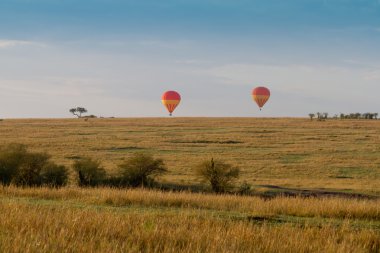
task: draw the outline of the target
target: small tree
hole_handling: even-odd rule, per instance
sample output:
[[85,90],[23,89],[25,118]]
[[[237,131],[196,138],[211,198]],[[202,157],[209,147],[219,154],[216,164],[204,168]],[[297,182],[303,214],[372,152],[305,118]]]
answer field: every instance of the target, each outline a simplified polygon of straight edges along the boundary
[[79,118],[81,118],[83,113],[87,113],[87,109],[86,109],[82,107],[75,107],[77,108],[73,108],[69,110],[70,112],[71,113]]
[[130,158],[124,163],[119,166],[120,172],[122,176],[122,180],[123,184],[135,187],[140,186],[144,187],[145,186],[151,186],[154,182],[154,178],[167,172],[167,169],[162,159],[156,159],[152,156],[148,154],[141,153],[137,153]]
[[90,158],[83,158],[79,160],[78,160],[73,164],[73,168],[76,172],[77,173],[78,181],[79,186],[97,186],[103,183],[104,179],[106,178],[106,174],[105,169],[101,167],[101,163],[98,161],[94,160]]
[[315,114],[311,113],[309,114],[310,120],[314,120],[313,119],[315,116]]
[[41,180],[43,185],[46,185],[50,187],[55,187],[55,188],[59,187],[64,186],[67,184],[68,178],[68,171],[66,167],[61,165],[57,165],[51,162],[50,162],[43,167],[40,173]]
[[225,163],[221,161],[215,160],[213,158],[209,161],[205,161],[198,165],[196,169],[197,174],[203,179],[207,181],[211,186],[212,190],[217,193],[221,193],[225,192],[232,187],[232,182],[239,177],[240,171],[238,168],[234,168],[232,165]]

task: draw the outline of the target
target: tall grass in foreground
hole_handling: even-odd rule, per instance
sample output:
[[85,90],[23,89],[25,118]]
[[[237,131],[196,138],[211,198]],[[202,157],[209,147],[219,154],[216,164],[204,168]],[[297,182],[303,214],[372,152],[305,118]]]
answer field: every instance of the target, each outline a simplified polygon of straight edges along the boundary
[[106,188],[63,188],[59,189],[39,188],[20,188],[12,187],[0,187],[0,197],[23,197],[41,199],[50,199],[66,201],[70,200],[88,204],[115,206],[118,207],[134,205],[153,207],[183,208],[204,209],[227,211],[233,211],[249,213],[253,215],[289,215],[303,217],[347,218],[356,219],[373,219],[380,220],[380,199],[374,200],[370,200],[339,198],[326,198],[278,197],[268,200],[263,199],[259,197],[255,197],[232,195],[217,195],[193,193],[181,192],[165,192],[141,189],[133,189],[125,190]]
[[125,213],[83,208],[78,208],[23,204],[12,202],[0,203],[0,252],[193,252],[335,252],[345,253],[376,252],[380,251],[380,239],[377,231],[367,230],[353,230],[345,226],[337,227],[326,225],[320,227],[284,225],[278,226],[272,226],[268,224],[255,225],[248,222],[216,219],[208,219],[184,213],[175,214],[161,213]]

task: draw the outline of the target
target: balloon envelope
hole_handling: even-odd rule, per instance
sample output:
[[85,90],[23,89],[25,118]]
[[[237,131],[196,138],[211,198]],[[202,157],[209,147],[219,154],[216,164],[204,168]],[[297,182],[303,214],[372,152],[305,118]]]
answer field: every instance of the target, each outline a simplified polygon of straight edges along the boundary
[[175,91],[166,91],[162,96],[162,102],[163,104],[167,109],[171,116],[172,114],[172,113],[181,101],[181,97],[179,93]]
[[261,109],[269,99],[270,97],[270,91],[268,88],[264,87],[256,87],[252,92],[252,97],[255,102],[256,102],[260,109],[261,111]]

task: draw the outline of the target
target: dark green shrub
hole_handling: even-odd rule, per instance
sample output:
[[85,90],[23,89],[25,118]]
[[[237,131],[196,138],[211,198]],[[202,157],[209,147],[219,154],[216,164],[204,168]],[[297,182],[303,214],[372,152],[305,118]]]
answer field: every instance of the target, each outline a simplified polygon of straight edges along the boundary
[[162,159],[156,159],[152,156],[148,154],[138,153],[129,158],[125,163],[119,165],[119,167],[122,179],[122,182],[126,185],[134,187],[141,186],[151,186],[154,182],[155,177],[164,174],[167,170]]
[[101,185],[106,178],[106,174],[105,169],[101,167],[101,163],[98,161],[94,160],[90,158],[80,158],[82,159],[76,161],[73,165],[73,169],[76,171],[78,180],[78,185],[81,186],[96,186]]
[[40,173],[41,180],[43,185],[46,185],[50,187],[61,187],[66,185],[68,180],[68,171],[66,167],[61,165],[57,165],[54,163],[50,162],[43,167]]
[[6,185],[10,184],[13,178],[17,173],[19,168],[22,163],[24,158],[27,153],[27,150],[25,145],[17,144],[10,144],[0,149],[0,183]]
[[198,165],[196,169],[197,174],[204,180],[206,180],[210,185],[213,191],[217,193],[221,193],[226,192],[233,186],[232,182],[239,177],[239,169],[235,168],[231,165],[217,160],[212,159],[209,161],[205,161]]
[[21,163],[17,169],[17,173],[13,176],[12,181],[15,185],[22,186],[38,186],[42,184],[41,180],[40,173],[43,167],[48,164],[50,157],[47,153],[31,153],[27,152],[22,158]]

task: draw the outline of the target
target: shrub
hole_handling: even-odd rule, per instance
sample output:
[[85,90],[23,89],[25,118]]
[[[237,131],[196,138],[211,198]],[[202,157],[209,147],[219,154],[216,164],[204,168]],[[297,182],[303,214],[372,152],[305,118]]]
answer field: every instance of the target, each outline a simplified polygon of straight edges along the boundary
[[64,186],[67,184],[68,178],[68,171],[66,167],[61,165],[57,165],[54,163],[50,162],[43,167],[40,173],[41,180],[43,185],[46,185],[50,187],[59,187]]
[[196,169],[197,174],[203,179],[207,181],[211,186],[212,190],[217,193],[222,193],[228,191],[232,186],[232,182],[239,177],[240,170],[238,168],[234,168],[232,165],[216,160],[212,159],[209,161],[205,161],[198,165]]
[[38,186],[42,184],[41,180],[40,173],[43,167],[49,162],[50,156],[45,153],[34,153],[26,152],[22,158],[21,163],[18,168],[16,173],[12,179],[12,183],[21,186]]
[[90,158],[82,158],[79,160],[75,161],[73,167],[77,174],[78,178],[78,182],[79,186],[97,186],[101,184],[102,184],[106,177],[106,173],[104,169],[104,168],[101,167],[101,163],[98,161],[94,160]]
[[109,176],[105,179],[103,181],[103,185],[106,186],[113,188],[121,188],[125,186],[126,184],[123,179],[122,177],[113,175],[115,176]]
[[162,159],[154,159],[150,154],[137,153],[130,158],[124,163],[119,166],[122,178],[122,182],[126,185],[135,187],[140,186],[151,186],[154,182],[155,177],[164,174],[167,170]]
[[252,187],[249,183],[245,182],[243,182],[240,186],[238,190],[238,194],[243,195],[250,195],[252,192]]
[[12,179],[17,173],[20,166],[27,152],[26,146],[25,145],[17,144],[10,144],[0,149],[0,183],[7,185],[11,183]]
[[[29,152],[26,146],[21,144],[10,144],[0,149],[0,183],[7,185],[12,183],[19,186],[38,186],[45,183],[49,184],[52,182],[48,180],[48,171],[56,170],[55,173],[60,169],[62,170],[62,166],[59,166],[49,161],[50,157],[48,154],[44,153]],[[67,180],[67,172],[61,175],[62,179],[61,181],[56,178],[56,185],[63,180]],[[66,178],[63,176],[66,175]]]

